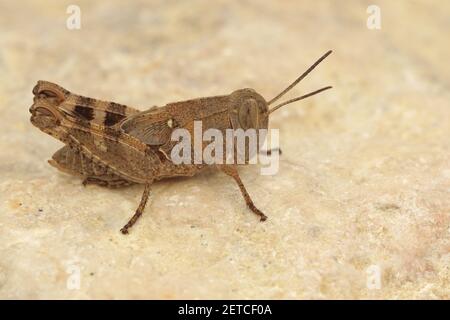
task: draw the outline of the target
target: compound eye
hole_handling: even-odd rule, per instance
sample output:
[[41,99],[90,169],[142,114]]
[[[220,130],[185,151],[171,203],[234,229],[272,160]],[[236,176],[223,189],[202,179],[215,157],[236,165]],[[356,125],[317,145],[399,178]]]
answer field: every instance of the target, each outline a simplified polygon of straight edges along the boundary
[[257,129],[258,119],[258,108],[257,101],[252,98],[248,98],[250,99],[246,99],[239,109],[238,117],[241,127],[246,130],[246,129],[253,128]]

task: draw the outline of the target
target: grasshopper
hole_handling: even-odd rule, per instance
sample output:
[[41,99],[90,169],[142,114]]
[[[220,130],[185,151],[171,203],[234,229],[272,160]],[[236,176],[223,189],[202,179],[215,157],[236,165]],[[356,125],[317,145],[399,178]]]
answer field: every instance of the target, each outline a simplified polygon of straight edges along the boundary
[[[55,84],[45,81],[39,81],[32,91],[34,95],[33,104],[30,108],[31,123],[42,131],[63,142],[65,146],[58,150],[52,157],[49,164],[64,172],[82,177],[84,185],[93,184],[113,188],[128,186],[134,184],[143,184],[145,187],[138,207],[134,214],[120,231],[126,235],[142,214],[150,194],[151,186],[155,181],[176,176],[193,176],[212,165],[206,163],[194,164],[174,164],[170,156],[174,143],[171,139],[171,134],[175,128],[183,128],[192,133],[195,120],[202,120],[204,129],[214,128],[223,132],[227,129],[267,129],[270,114],[283,106],[307,98],[332,87],[328,86],[302,96],[281,103],[270,109],[268,107],[290,90],[330,54],[331,50],[326,53],[284,90],[271,100],[267,101],[253,89],[243,89],[237,90],[228,95],[199,98],[180,102],[169,103],[162,107],[155,107],[142,111],[119,103],[103,101],[74,94]],[[267,219],[266,215],[255,206],[240,177],[235,164],[213,165],[235,180],[249,209],[263,221]]]

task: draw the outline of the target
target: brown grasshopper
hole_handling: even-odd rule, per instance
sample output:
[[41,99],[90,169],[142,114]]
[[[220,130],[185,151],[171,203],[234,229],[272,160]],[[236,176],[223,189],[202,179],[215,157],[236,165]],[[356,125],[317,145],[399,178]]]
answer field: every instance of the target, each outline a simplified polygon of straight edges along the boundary
[[[170,157],[174,143],[171,139],[171,133],[176,128],[183,128],[192,133],[194,120],[203,120],[203,130],[213,128],[223,131],[227,129],[267,129],[270,114],[281,107],[331,88],[329,86],[279,104],[271,109],[267,108],[291,89],[332,52],[328,51],[288,87],[268,102],[259,94],[252,89],[237,90],[228,95],[200,98],[180,102],[170,103],[162,107],[155,107],[142,111],[121,104],[94,99],[74,94],[55,84],[40,80],[33,89],[34,103],[30,108],[32,124],[44,132],[62,141],[65,145],[55,153],[49,163],[61,171],[84,178],[83,184],[95,184],[107,187],[120,187],[135,184],[144,184],[145,188],[139,205],[135,213],[121,231],[125,235],[142,214],[148,199],[151,186],[154,181],[177,176],[192,176],[212,165],[204,164],[174,164]],[[215,166],[234,179],[238,185],[248,207],[263,221],[267,218],[254,204],[240,178],[235,164],[224,164]]]

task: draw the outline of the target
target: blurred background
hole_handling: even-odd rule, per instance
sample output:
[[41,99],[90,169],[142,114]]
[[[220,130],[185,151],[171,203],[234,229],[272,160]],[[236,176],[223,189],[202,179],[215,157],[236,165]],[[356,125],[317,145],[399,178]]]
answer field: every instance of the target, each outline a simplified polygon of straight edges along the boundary
[[[355,298],[449,298],[450,144],[450,75],[448,34],[450,30],[450,5],[444,1],[107,1],[0,1],[0,282],[0,298]],[[135,209],[142,191],[139,186],[120,190],[106,190],[97,186],[82,187],[79,179],[62,175],[45,162],[62,145],[29,124],[29,108],[32,103],[31,89],[39,79],[54,82],[75,93],[125,104],[141,109],[196,97],[227,94],[239,88],[251,87],[269,100],[289,84],[314,61],[330,48],[335,52],[287,96],[291,98],[329,84],[333,90],[282,109],[271,118],[270,128],[280,128],[280,146],[283,152],[277,176],[260,177],[258,168],[244,168],[240,174],[256,204],[270,219],[261,225],[246,208],[234,183],[222,174],[208,174],[190,179],[157,183],[143,218],[127,238],[117,232]]]

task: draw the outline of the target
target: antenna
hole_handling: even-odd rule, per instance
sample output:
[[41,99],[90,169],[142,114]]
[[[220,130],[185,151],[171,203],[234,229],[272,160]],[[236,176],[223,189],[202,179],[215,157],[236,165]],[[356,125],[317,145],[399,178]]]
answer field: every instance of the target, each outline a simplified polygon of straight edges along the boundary
[[289,100],[279,104],[268,111],[267,115],[268,115],[273,112],[285,105],[290,104],[290,103],[304,99],[319,93],[321,92],[332,88],[332,86],[329,86],[322,88],[312,92],[296,98]]
[[279,94],[268,102],[268,105],[270,105],[281,97],[291,89],[298,83],[308,75],[313,69],[329,55],[333,52],[330,50],[321,57],[312,65],[300,76],[290,85],[284,90]]

